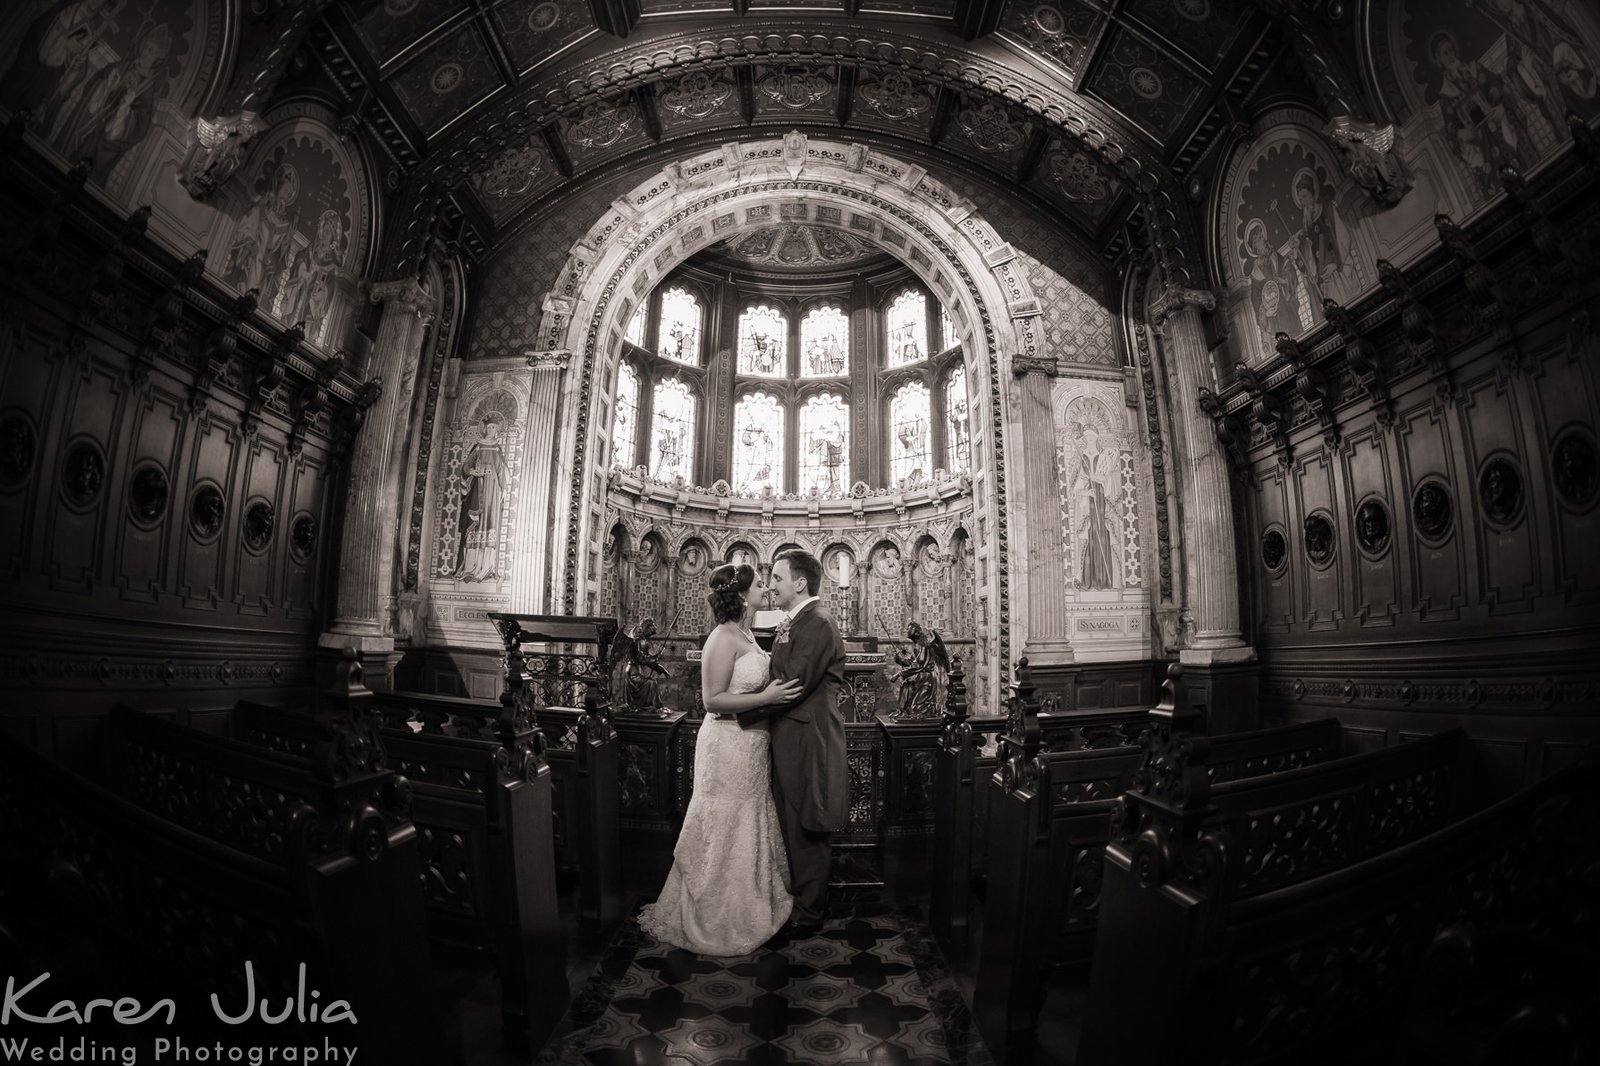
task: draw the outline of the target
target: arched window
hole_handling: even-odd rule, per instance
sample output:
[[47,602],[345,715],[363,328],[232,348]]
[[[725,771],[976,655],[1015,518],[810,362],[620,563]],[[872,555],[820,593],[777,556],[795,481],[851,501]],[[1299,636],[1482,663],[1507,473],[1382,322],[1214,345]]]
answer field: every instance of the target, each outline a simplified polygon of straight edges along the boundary
[[956,345],[958,341],[953,320],[948,308],[941,304],[939,311],[940,345],[939,350],[944,351]]
[[625,336],[627,341],[639,347],[644,347],[648,305],[648,300],[641,303],[628,325]]
[[781,312],[767,305],[758,305],[747,308],[740,316],[739,327],[737,368],[739,373],[780,378],[787,374],[786,346],[788,325],[786,318]]
[[696,420],[696,399],[686,384],[674,377],[659,381],[655,388],[650,473],[656,479],[670,480],[678,476],[692,482]]
[[970,470],[970,434],[968,393],[966,386],[964,368],[958,364],[947,376],[945,384],[945,410],[948,427],[946,436],[948,449],[947,468],[953,472]]
[[692,365],[700,365],[700,338],[703,314],[700,304],[690,293],[680,287],[666,289],[661,298],[658,352],[662,356]]
[[849,406],[844,396],[828,393],[812,397],[801,407],[799,419],[800,452],[799,459],[799,490],[803,493],[815,491],[824,496],[842,496],[846,492],[849,473],[850,448],[849,429]]
[[633,467],[637,438],[639,390],[638,374],[626,360],[619,364],[617,395],[613,426],[613,466],[626,469]]
[[930,409],[928,388],[918,382],[910,382],[900,387],[892,396],[889,403],[891,456],[890,471],[891,484],[899,485],[908,479],[913,482],[924,479],[931,473],[929,459],[929,431]]
[[784,442],[784,412],[775,397],[764,392],[757,392],[746,396],[737,403],[735,411],[732,468],[734,492],[756,496],[769,487],[775,494],[783,492]]
[[889,305],[886,317],[888,348],[888,365],[892,367],[916,362],[925,358],[927,354],[927,308],[925,295],[915,289],[907,289],[898,295]]
[[842,309],[832,306],[821,306],[810,311],[801,319],[801,377],[842,376],[848,371],[849,330],[848,320]]

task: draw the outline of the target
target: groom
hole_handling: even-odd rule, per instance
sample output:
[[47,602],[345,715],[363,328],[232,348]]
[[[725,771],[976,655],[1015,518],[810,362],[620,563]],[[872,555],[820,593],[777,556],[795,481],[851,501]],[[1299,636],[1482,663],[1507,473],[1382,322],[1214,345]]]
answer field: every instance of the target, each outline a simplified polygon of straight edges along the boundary
[[787,613],[774,638],[771,677],[801,681],[801,694],[791,703],[753,709],[737,716],[742,725],[770,717],[773,795],[790,863],[790,889],[795,901],[790,920],[779,933],[789,935],[813,932],[822,926],[831,861],[830,833],[846,828],[847,796],[846,743],[838,705],[846,658],[843,643],[833,622],[822,613],[817,598],[823,572],[818,558],[802,550],[784,552],[774,563],[770,584],[778,607]]

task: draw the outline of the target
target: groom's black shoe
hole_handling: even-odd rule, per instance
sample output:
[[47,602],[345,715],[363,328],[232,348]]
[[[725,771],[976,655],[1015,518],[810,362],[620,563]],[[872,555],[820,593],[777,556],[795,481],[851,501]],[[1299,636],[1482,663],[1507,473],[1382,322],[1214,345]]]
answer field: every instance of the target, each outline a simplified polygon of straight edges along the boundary
[[821,932],[824,924],[820,920],[808,922],[800,921],[790,918],[780,929],[773,939],[796,939],[812,936]]

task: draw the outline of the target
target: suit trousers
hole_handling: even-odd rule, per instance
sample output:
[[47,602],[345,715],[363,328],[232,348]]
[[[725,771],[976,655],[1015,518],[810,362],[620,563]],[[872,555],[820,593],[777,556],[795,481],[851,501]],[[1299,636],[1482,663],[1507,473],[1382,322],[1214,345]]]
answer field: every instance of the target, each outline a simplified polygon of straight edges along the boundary
[[803,826],[800,805],[784,795],[779,777],[775,772],[772,780],[779,823],[788,855],[790,874],[790,891],[795,900],[791,920],[801,924],[819,924],[824,918],[831,865],[831,833],[810,831]]

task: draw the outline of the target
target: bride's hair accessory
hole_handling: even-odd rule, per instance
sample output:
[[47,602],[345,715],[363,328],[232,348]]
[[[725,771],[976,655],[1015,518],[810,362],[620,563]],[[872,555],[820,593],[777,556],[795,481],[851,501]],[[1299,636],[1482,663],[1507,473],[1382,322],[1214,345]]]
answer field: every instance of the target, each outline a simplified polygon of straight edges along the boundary
[[749,564],[726,564],[715,569],[710,576],[710,592],[707,598],[717,623],[735,621],[742,617],[745,607],[745,594],[754,583],[755,571]]

